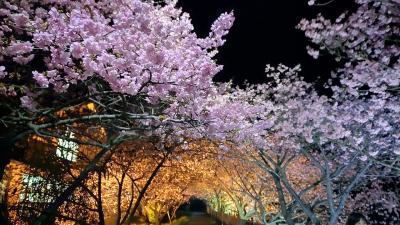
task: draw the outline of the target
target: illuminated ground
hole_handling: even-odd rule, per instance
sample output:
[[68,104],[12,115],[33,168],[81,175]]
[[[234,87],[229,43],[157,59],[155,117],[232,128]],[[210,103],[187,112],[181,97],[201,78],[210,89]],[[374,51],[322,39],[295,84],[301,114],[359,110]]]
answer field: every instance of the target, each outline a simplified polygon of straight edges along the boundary
[[220,225],[220,223],[216,223],[218,222],[206,214],[201,212],[191,212],[190,214],[186,214],[186,216],[184,216],[170,224],[173,225]]
[[194,225],[215,225],[219,224],[215,220],[203,213],[193,213],[191,214],[193,215],[189,216],[189,220],[187,224]]

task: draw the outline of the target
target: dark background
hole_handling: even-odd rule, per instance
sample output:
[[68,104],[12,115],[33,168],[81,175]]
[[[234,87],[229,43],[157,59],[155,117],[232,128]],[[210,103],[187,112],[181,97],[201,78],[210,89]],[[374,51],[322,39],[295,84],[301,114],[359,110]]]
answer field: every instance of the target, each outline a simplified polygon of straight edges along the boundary
[[196,33],[201,37],[207,36],[212,23],[222,13],[234,10],[235,16],[235,22],[228,36],[225,44],[216,58],[218,63],[224,65],[224,70],[215,77],[215,81],[226,81],[233,80],[235,84],[240,84],[246,80],[252,83],[266,82],[264,72],[266,64],[276,65],[280,63],[290,66],[301,64],[302,68],[301,74],[307,81],[322,84],[329,77],[330,73],[337,65],[333,57],[324,54],[317,61],[307,54],[306,47],[310,43],[305,37],[302,31],[298,30],[296,26],[302,18],[314,18],[319,13],[328,18],[334,19],[346,10],[353,8],[353,0],[336,0],[325,6],[309,6],[306,0],[179,0],[178,6],[190,14]]

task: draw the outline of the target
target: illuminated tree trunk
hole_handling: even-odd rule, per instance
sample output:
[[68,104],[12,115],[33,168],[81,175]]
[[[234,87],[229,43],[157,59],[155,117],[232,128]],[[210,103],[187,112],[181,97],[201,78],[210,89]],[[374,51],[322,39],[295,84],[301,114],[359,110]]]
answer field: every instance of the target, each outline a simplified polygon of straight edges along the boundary
[[177,217],[176,213],[179,208],[179,206],[175,206],[177,207],[173,207],[172,210],[172,214],[171,219],[173,219],[177,218]]
[[101,182],[102,184],[101,172],[98,172],[98,197],[97,201],[99,218],[99,225],[105,225],[104,215],[102,203],[102,187]]
[[151,175],[147,181],[143,188],[140,192],[131,213],[134,215],[139,207],[142,199],[143,199],[145,193],[149,187],[151,183],[163,165],[167,158],[171,152],[172,151],[167,151],[167,153],[163,158],[158,164],[154,171],[153,171]]
[[271,173],[271,174],[273,178],[276,189],[278,196],[279,204],[281,212],[285,220],[288,225],[295,225],[294,220],[293,222],[292,217],[290,212],[287,208],[287,204],[285,198],[282,185],[280,179],[278,175],[274,173]]
[[358,171],[357,175],[352,179],[350,183],[344,191],[340,197],[339,200],[338,206],[335,208],[331,209],[331,214],[329,220],[328,225],[334,225],[338,222],[337,221],[345,206],[345,203],[350,194],[350,193],[359,181],[365,174],[371,166],[371,162],[370,162]]
[[42,225],[51,224],[54,220],[56,216],[56,213],[59,207],[64,203],[67,198],[73,194],[73,193],[81,184],[88,176],[90,172],[93,172],[96,168],[97,163],[102,159],[105,154],[109,152],[110,148],[109,147],[107,148],[103,148],[94,158],[84,169],[76,179],[72,182],[70,186],[68,186],[58,198],[44,210],[37,220],[37,221],[32,224],[37,225]]
[[134,184],[135,180],[128,175],[129,179],[130,177],[131,185],[131,196],[128,207],[124,216],[120,222],[120,224],[124,224],[128,218],[128,217],[130,214],[134,198]]
[[283,168],[278,169],[281,171],[280,175],[280,179],[281,181],[284,185],[286,189],[295,201],[297,205],[299,205],[303,211],[311,221],[312,224],[315,225],[319,225],[322,223],[321,222],[314,212],[312,210],[300,197],[293,188],[291,184],[289,182],[286,176],[285,171],[283,171]]
[[171,224],[172,221],[171,216],[169,210],[167,212],[168,219]]
[[116,224],[119,225],[121,224],[121,200],[123,187],[124,181],[126,175],[125,171],[122,175],[121,181],[118,181],[118,186],[117,203],[117,209]]

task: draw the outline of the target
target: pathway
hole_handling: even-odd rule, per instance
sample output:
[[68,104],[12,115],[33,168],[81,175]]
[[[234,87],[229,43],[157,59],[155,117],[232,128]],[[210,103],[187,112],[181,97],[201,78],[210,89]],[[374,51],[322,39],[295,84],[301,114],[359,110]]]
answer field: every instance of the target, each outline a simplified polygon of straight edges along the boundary
[[185,223],[183,224],[192,225],[220,225],[216,220],[204,213],[200,212],[192,212],[189,214],[187,214],[188,221]]

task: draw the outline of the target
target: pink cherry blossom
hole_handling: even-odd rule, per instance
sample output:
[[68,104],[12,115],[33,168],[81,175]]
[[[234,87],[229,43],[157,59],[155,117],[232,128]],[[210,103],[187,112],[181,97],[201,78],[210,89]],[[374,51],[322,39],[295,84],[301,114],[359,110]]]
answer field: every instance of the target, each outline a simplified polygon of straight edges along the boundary
[[31,52],[33,48],[32,43],[28,42],[12,42],[6,49],[8,54],[13,56],[17,55],[26,54],[24,53],[29,53]]
[[36,109],[36,105],[34,101],[31,97],[27,96],[23,96],[20,98],[22,106],[30,110],[34,110]]
[[0,79],[4,78],[7,74],[8,73],[4,70],[7,69],[3,66],[0,66]]
[[41,87],[46,88],[49,86],[49,81],[43,74],[36,71],[33,71],[32,74],[33,74],[33,78],[36,80]]

